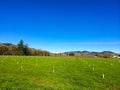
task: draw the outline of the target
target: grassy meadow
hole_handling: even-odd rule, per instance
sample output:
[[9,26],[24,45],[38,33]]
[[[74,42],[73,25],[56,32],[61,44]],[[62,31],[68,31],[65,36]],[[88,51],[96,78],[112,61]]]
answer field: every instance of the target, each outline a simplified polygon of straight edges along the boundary
[[110,58],[89,58],[69,57],[60,57],[34,56],[0,56],[0,90],[120,90],[120,59]]

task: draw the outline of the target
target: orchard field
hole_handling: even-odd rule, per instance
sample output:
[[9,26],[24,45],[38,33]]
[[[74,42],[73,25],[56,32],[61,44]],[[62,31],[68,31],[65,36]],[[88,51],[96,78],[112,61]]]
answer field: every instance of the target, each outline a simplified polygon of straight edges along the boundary
[[114,58],[89,58],[69,57],[62,57],[42,56],[0,56],[0,90],[120,90],[120,59]]

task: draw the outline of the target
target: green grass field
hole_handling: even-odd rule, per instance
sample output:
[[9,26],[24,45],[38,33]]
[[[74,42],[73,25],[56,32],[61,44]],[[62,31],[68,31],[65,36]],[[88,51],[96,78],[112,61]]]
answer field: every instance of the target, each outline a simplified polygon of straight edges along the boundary
[[120,90],[120,59],[106,58],[88,58],[68,57],[49,57],[31,56],[0,56],[0,90]]

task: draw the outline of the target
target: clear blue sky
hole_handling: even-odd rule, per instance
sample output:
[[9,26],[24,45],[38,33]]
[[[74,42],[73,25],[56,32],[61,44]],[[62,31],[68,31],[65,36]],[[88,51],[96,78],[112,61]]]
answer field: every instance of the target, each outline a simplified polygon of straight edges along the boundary
[[39,49],[48,50],[52,52],[58,52],[71,51],[78,50],[83,51],[81,50],[96,51],[101,51],[108,50],[120,53],[120,5],[120,1],[118,0],[0,0],[0,42],[9,42],[14,44],[18,43],[20,39],[23,39],[25,43],[28,43],[30,47],[33,47]]

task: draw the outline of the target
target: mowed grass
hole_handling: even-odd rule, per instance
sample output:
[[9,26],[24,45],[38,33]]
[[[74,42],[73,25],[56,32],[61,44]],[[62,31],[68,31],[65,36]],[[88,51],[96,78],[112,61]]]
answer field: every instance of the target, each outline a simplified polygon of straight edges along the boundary
[[0,90],[120,90],[120,59],[106,58],[88,58],[68,57],[50,57],[32,56],[0,56]]

